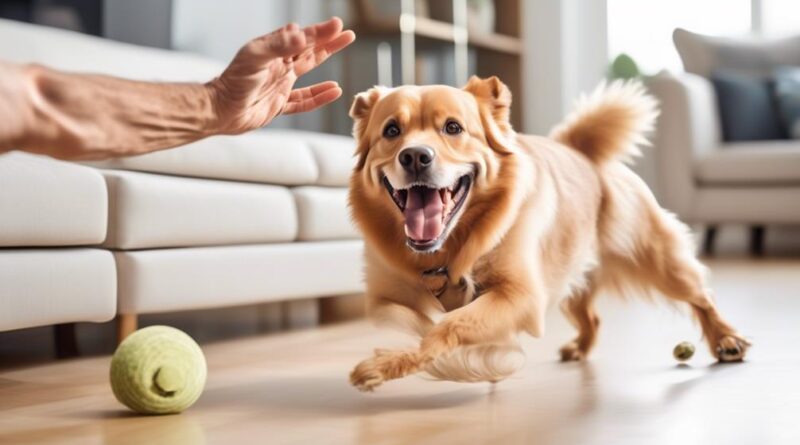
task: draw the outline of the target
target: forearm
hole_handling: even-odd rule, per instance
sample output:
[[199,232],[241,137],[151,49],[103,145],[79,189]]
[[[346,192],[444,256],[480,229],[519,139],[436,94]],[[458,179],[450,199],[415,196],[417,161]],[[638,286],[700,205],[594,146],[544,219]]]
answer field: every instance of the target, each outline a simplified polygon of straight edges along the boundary
[[132,81],[106,76],[65,73],[38,66],[18,66],[3,64],[0,68],[2,76],[18,86],[6,85],[0,92],[0,108],[3,116],[16,115],[4,126],[0,127],[0,150],[20,149],[66,159],[100,159],[113,156],[134,155],[177,146],[200,139],[216,132],[216,118],[209,89],[206,85],[189,83],[153,83]]
[[33,108],[29,99],[29,91],[30,86],[26,81],[26,75],[23,67],[11,64],[0,62],[0,153],[10,150],[19,145],[20,141],[33,125],[34,117]]
[[154,83],[126,80],[107,76],[65,73],[35,65],[23,66],[0,62],[0,152],[19,149],[65,159],[93,159],[140,154],[182,145],[215,134],[239,134],[265,126],[278,115],[310,111],[338,99],[342,92],[336,82],[330,81],[295,89],[294,84],[298,78],[350,44],[356,38],[352,31],[343,31],[341,19],[334,18],[302,29],[293,23],[269,34],[255,38],[242,47],[228,67],[216,80],[205,83]]

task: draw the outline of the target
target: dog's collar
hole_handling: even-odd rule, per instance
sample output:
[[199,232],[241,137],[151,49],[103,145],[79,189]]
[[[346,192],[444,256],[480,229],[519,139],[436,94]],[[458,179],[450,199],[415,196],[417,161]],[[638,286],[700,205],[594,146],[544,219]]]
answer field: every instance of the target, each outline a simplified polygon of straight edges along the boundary
[[449,271],[447,266],[443,266],[441,267],[428,269],[422,272],[423,277],[428,276],[438,276],[442,275],[446,277],[449,277]]
[[430,293],[439,299],[445,292],[449,283],[449,271],[446,265],[441,267],[426,270],[421,273],[421,276],[423,283]]
[[[447,266],[444,266],[436,268],[428,269],[421,273],[421,277],[423,284],[432,295],[438,299],[442,297],[447,290],[450,283],[449,270]],[[468,281],[466,277],[461,277],[459,281],[458,285],[465,289],[471,286],[472,292],[471,301],[480,296],[485,292],[485,288],[479,283]]]

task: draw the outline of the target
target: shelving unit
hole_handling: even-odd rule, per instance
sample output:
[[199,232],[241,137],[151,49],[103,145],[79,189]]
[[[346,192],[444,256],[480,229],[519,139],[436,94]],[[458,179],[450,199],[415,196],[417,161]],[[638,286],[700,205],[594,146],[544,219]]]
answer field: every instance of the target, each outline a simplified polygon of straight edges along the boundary
[[[498,33],[485,34],[473,32],[467,32],[467,44],[480,49],[489,50],[508,54],[519,55],[522,50],[521,40],[516,37]],[[425,17],[414,17],[415,23],[413,34],[418,37],[432,39],[443,42],[456,43],[457,27],[450,23]],[[355,26],[362,33],[375,36],[382,35],[392,36],[401,32],[399,20],[379,19],[370,23],[360,23]]]
[[[452,9],[452,21],[439,19],[415,13],[415,0],[398,0],[400,7],[396,14],[388,16],[379,14],[373,0],[351,0],[355,19],[352,27],[359,36],[390,43],[394,49],[399,45],[401,84],[418,84],[418,57],[427,50],[434,48],[453,47],[453,71],[454,86],[463,85],[472,73],[484,77],[495,75],[508,85],[516,97],[521,97],[522,42],[520,36],[520,0],[495,0],[495,33],[483,33],[469,28],[468,23],[468,11],[467,0],[427,0],[436,3],[438,7],[447,2]],[[521,108],[519,99],[512,106],[512,124],[519,128],[521,120]],[[422,83],[443,83],[439,80],[422,79]]]

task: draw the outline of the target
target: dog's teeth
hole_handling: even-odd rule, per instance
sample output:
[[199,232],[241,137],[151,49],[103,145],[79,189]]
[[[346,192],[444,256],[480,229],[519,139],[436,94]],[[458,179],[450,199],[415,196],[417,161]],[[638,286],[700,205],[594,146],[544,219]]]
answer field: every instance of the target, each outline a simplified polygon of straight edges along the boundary
[[465,187],[459,187],[454,193],[452,199],[455,201],[459,201],[465,192]]

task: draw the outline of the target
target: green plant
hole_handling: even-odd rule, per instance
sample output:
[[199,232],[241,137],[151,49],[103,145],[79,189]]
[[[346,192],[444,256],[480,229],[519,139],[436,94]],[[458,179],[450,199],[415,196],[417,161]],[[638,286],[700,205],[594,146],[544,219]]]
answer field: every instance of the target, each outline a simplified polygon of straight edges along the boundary
[[622,53],[617,56],[611,63],[608,70],[608,77],[611,79],[630,79],[642,77],[642,74],[633,58],[626,54]]

